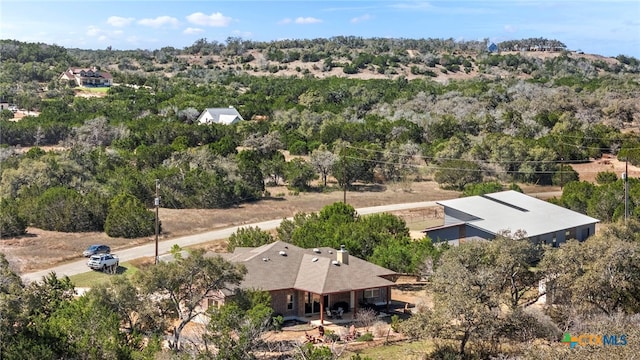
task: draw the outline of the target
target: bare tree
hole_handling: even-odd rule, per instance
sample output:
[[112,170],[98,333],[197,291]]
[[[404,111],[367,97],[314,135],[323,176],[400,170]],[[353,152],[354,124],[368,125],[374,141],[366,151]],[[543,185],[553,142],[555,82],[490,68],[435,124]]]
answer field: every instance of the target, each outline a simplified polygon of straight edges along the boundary
[[377,318],[376,311],[372,309],[361,309],[357,312],[356,316],[358,327],[364,327],[366,332],[368,332],[370,327],[376,322]]
[[333,166],[338,158],[336,155],[326,149],[326,148],[323,144],[321,147],[313,151],[310,157],[310,161],[322,178],[323,184],[326,188],[327,182],[327,178],[331,171]]
[[248,138],[243,141],[242,146],[249,147],[263,154],[269,154],[274,152],[282,148],[282,143],[280,140],[280,133],[277,131],[273,131],[264,135],[252,134],[248,136]]

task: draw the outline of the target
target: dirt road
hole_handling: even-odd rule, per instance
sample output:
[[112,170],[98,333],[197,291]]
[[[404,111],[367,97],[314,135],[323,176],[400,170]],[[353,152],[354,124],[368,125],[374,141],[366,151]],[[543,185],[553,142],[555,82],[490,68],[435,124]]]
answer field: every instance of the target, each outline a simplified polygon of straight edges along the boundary
[[[181,247],[186,247],[220,239],[225,239],[242,227],[258,227],[264,230],[271,230],[277,228],[282,220],[278,219],[230,227],[218,230],[210,231],[199,234],[181,237],[158,242],[158,251],[159,255],[168,253],[175,244]],[[39,280],[48,273],[55,272],[59,277],[65,275],[69,276],[89,271],[85,260],[79,260],[39,271],[23,274],[22,278],[25,282],[29,282]],[[357,209],[358,214],[365,215],[374,213],[387,212],[436,206],[436,201],[428,201],[424,202],[408,203],[368,207]],[[117,253],[121,263],[139,258],[153,256],[155,255],[155,243],[151,243],[122,250]]]
[[[189,236],[185,236],[158,242],[158,251],[159,255],[168,253],[174,244],[184,247],[195,245],[215,240],[225,239],[242,227],[258,227],[264,230],[271,230],[277,228],[282,220],[279,219],[240,225]],[[39,280],[45,275],[51,272],[55,272],[59,276],[70,276],[88,271],[86,260],[79,260],[39,271],[22,274],[22,279],[26,282],[30,282]],[[437,206],[436,201],[425,201],[419,202],[395,204],[360,208],[356,209],[358,214],[363,215],[385,212],[391,212],[412,209],[426,208]],[[155,254],[155,243],[151,243],[122,250],[117,253],[121,263],[144,257],[153,257]],[[555,196],[560,196],[562,192],[545,192],[528,194],[536,197],[547,198]]]

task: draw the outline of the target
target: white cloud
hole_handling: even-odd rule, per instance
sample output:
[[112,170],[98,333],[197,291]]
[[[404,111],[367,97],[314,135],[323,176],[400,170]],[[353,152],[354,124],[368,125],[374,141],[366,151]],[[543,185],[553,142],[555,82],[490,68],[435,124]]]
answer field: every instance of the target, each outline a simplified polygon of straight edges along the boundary
[[228,26],[232,22],[232,18],[225,16],[220,12],[214,13],[207,15],[201,12],[196,12],[186,17],[189,22],[194,24],[203,26],[220,27],[224,27]]
[[183,31],[183,34],[196,34],[204,32],[204,30],[199,28],[195,28],[189,27]]
[[295,23],[298,24],[308,24],[321,23],[322,21],[322,20],[312,17],[299,17],[295,19]]
[[124,27],[130,25],[135,19],[131,17],[125,18],[126,17],[112,16],[107,19],[107,23],[112,26],[117,27]]
[[394,8],[406,10],[430,10],[434,9],[434,7],[431,3],[423,1],[414,1],[416,2],[400,3],[392,5],[390,7]]
[[252,34],[254,33],[247,31],[242,31],[236,30],[232,32],[233,35],[238,37],[245,38],[249,38],[254,35]]
[[104,30],[95,25],[91,25],[87,27],[85,34],[88,38],[92,38],[98,41],[103,42],[113,41],[118,38],[121,38],[125,33],[121,30]]
[[370,20],[374,18],[372,16],[368,14],[364,14],[364,15],[357,17],[351,19],[351,23],[357,23]]
[[94,25],[90,26],[87,29],[86,35],[94,37],[94,36],[98,36],[104,32],[99,28],[96,26],[92,26]]
[[137,36],[133,35],[134,36],[130,36],[125,39],[126,42],[131,44],[136,45],[140,43],[140,39]]
[[176,18],[168,16],[160,16],[153,19],[150,18],[138,20],[138,24],[157,28],[165,25],[176,26],[180,23],[179,22]]

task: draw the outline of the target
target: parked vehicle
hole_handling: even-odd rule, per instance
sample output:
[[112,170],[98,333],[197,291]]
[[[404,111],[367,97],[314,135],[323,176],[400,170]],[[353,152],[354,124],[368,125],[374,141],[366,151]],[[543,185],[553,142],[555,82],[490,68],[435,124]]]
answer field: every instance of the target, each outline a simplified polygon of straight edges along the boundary
[[110,247],[106,245],[102,244],[96,244],[89,246],[83,253],[84,258],[85,257],[89,257],[96,254],[106,254],[110,253]]
[[88,267],[94,270],[103,270],[109,267],[119,267],[119,258],[113,255],[109,254],[99,254],[97,255],[92,255],[87,263]]

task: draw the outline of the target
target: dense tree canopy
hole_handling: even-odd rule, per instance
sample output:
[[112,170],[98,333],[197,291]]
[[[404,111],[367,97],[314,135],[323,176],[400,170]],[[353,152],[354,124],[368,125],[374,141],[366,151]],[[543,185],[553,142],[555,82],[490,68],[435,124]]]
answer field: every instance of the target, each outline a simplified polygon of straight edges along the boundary
[[[21,213],[26,216],[43,193],[51,187],[64,186],[107,202],[122,192],[131,193],[148,207],[153,201],[152,181],[159,179],[163,185],[163,206],[178,208],[224,208],[264,198],[266,186],[281,182],[298,191],[314,190],[317,175],[324,187],[356,190],[360,184],[378,181],[409,183],[427,173],[443,187],[457,189],[487,181],[565,185],[577,179],[568,162],[584,161],[608,152],[636,163],[638,140],[619,131],[637,121],[638,61],[627,57],[617,59],[618,65],[562,52],[545,60],[520,54],[486,54],[486,41],[455,41],[451,39],[367,39],[356,37],[336,37],[329,39],[279,41],[266,43],[237,39],[223,44],[202,39],[185,49],[165,48],[154,51],[133,51],[64,49],[58,46],[2,40],[0,46],[6,55],[0,67],[0,99],[40,113],[11,122],[12,111],[0,118],[2,153],[0,193],[3,198],[23,199],[16,203]],[[102,97],[77,97],[67,85],[54,80],[67,66],[94,66],[112,69],[115,82],[137,86],[114,86]],[[292,62],[317,63],[320,72],[339,65],[358,74],[372,69],[384,77],[371,79],[318,77],[300,70],[300,76],[274,76],[272,65],[257,65],[255,56],[249,57],[247,51],[262,52],[267,59],[280,62],[276,69]],[[196,115],[206,107],[234,105],[247,120],[235,126],[194,124]],[[406,67],[414,67],[417,75],[438,70],[469,73],[462,79],[440,83],[425,74],[408,79],[400,74]],[[41,154],[14,152],[12,146],[64,146],[64,150]],[[518,41],[520,47],[563,47],[559,40],[535,38]],[[591,207],[604,220],[617,218],[613,206]],[[309,161],[315,171],[299,160],[284,160],[283,151],[300,155],[311,154]],[[188,61],[179,54],[200,54],[206,66]],[[102,210],[85,229],[100,229]],[[243,59],[241,69],[225,70],[237,60]],[[207,56],[223,56],[217,64]],[[508,41],[500,46],[514,47]],[[505,70],[514,76],[502,76]]]
[[[352,35],[331,38],[261,42],[232,38],[223,43],[201,39],[183,49],[168,47],[155,50],[86,50],[0,39],[0,101],[15,104],[26,113],[21,119],[9,109],[0,112],[0,236],[21,236],[28,226],[64,231],[105,231],[109,236],[140,237],[153,234],[154,183],[157,178],[163,206],[174,208],[229,208],[268,196],[268,186],[284,183],[295,191],[359,190],[371,184],[381,187],[394,182],[434,179],[439,185],[473,195],[501,189],[506,184],[524,183],[563,186],[563,195],[554,202],[608,222],[624,218],[624,183],[613,174],[598,175],[596,184],[581,182],[570,165],[607,154],[637,165],[640,161],[640,142],[627,128],[637,126],[640,62],[632,57],[600,58],[560,50],[540,58],[524,52],[487,54],[488,40],[360,38]],[[390,214],[359,216],[351,206],[338,202],[314,214],[297,214],[277,228],[277,238],[304,247],[345,245],[352,254],[400,272],[426,274],[433,270],[434,308],[417,314],[405,333],[460,340],[457,352],[467,352],[469,342],[488,342],[494,349],[498,340],[557,339],[557,329],[631,331],[638,321],[610,317],[638,313],[637,244],[640,192],[637,179],[629,179],[628,225],[615,225],[584,243],[571,242],[545,252],[538,268],[532,268],[541,255],[522,240],[502,237],[490,243],[472,243],[451,249],[433,244],[427,239],[410,239],[406,223]],[[243,271],[217,258],[206,258],[198,250],[129,279],[121,278],[75,300],[70,280],[52,275],[26,286],[10,268],[3,254],[0,259],[1,358],[151,358],[160,348],[158,336],[171,331],[173,349],[180,349],[181,331],[199,312],[198,306],[206,295],[241,281]],[[266,298],[258,295],[212,312],[207,342],[224,349],[200,355],[234,358],[249,358],[270,315]],[[60,73],[70,66],[109,68],[117,84],[100,96],[81,97],[72,83],[56,81]],[[540,275],[556,281],[555,294],[567,316],[550,315],[554,321],[520,309]],[[248,120],[232,126],[195,124],[203,108],[233,106]],[[240,230],[230,238],[229,247],[262,245],[275,239],[271,234],[252,228]],[[566,48],[560,40],[535,38],[499,43],[500,50]],[[602,328],[573,326],[581,320],[573,312],[586,316],[608,316]],[[305,348],[299,354],[325,356],[331,351]],[[336,66],[348,77],[324,76]]]

